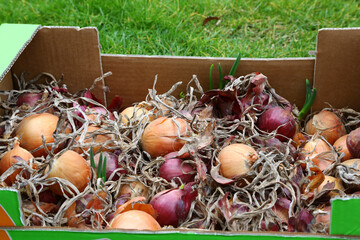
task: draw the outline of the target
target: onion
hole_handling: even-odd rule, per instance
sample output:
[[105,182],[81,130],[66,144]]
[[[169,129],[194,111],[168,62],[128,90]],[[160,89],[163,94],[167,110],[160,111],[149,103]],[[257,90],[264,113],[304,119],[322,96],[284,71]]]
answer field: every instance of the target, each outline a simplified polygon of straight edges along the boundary
[[16,106],[19,106],[26,105],[30,107],[34,107],[37,102],[42,99],[43,93],[22,93],[18,98],[16,104]]
[[[344,165],[348,167],[349,168],[349,172],[347,174],[348,178],[350,178],[351,179],[353,174],[355,174],[360,175],[360,158],[355,158],[357,159],[352,159],[342,162],[342,165]],[[357,190],[359,190],[360,188],[360,184],[357,184],[356,179],[355,182],[349,183],[348,184],[353,188]]]
[[337,139],[346,134],[346,131],[344,125],[339,117],[334,113],[329,111],[323,110],[317,114],[312,117],[307,123],[305,127],[305,132],[311,135],[313,135],[318,132],[322,136],[332,145]]
[[[146,109],[142,107],[128,107],[121,112],[122,119],[122,123],[125,125],[129,124],[129,120],[140,119],[145,115],[149,113],[150,112]],[[154,118],[155,117],[151,115],[149,118],[149,120],[153,120]]]
[[[336,160],[336,156],[329,145],[323,140],[319,138],[315,139],[313,139],[307,142],[304,146],[300,154],[300,159],[305,159],[305,157],[308,157],[315,165],[319,167],[321,171],[325,170],[327,168]],[[303,167],[305,167],[304,164]]]
[[[19,141],[16,140],[12,149],[6,152],[0,161],[0,175],[1,175],[6,171],[14,164],[18,162],[18,160],[14,157],[16,156],[21,158],[26,161],[28,161],[33,158],[33,156],[30,152],[23,148],[19,146]],[[16,181],[16,177],[21,171],[21,169],[16,169],[13,173],[4,180],[7,185],[11,185]]]
[[[196,175],[193,168],[190,164],[184,163],[182,162],[184,161],[178,158],[169,158],[171,159],[166,159],[159,169],[159,176],[170,182],[173,178],[180,178],[182,183],[188,183],[194,180],[195,175]],[[181,183],[176,179],[175,181],[179,184]]]
[[[118,180],[121,175],[126,173],[127,171],[124,169],[122,169],[122,166],[118,164],[118,155],[115,154],[110,152],[104,152],[103,154],[102,152],[103,158],[104,160],[105,156],[107,160],[106,163],[106,180],[109,180],[114,181]],[[94,157],[95,165],[97,170],[97,168],[101,153],[97,153]],[[111,178],[111,176],[114,172],[114,174]]]
[[[323,182],[318,186],[317,191],[320,192],[327,190],[338,190],[343,191],[345,190],[340,179],[330,176],[325,176],[325,178]],[[330,191],[327,196],[334,197],[338,195],[338,193],[334,191]]]
[[221,150],[218,156],[220,163],[220,171],[223,176],[230,179],[243,176],[249,172],[252,164],[258,159],[258,155],[254,148],[245,144],[232,144],[227,146]]
[[282,141],[286,141],[294,136],[296,132],[296,124],[295,120],[290,111],[284,109],[278,106],[276,106],[266,110],[259,118],[257,122],[257,126],[262,130],[270,133],[271,132],[276,131],[275,137]]
[[144,230],[159,230],[162,228],[161,227],[157,221],[149,214],[143,211],[137,210],[131,210],[122,213],[114,217],[110,224],[109,228],[116,229],[123,229]]
[[[34,114],[30,116],[23,119],[17,127],[15,133],[16,137],[20,139],[20,146],[24,148],[29,151],[32,151],[41,146],[42,146],[42,135],[45,139],[46,144],[54,142],[53,133],[55,132],[59,119],[59,117],[49,113],[42,113],[40,114]],[[38,157],[42,156],[46,157],[47,154],[44,148],[42,148],[32,153],[34,157]],[[70,128],[66,128],[65,131],[66,133],[70,132]],[[55,149],[55,153],[62,149],[58,148],[59,149]],[[48,146],[48,150],[51,151],[51,146]]]
[[327,206],[317,209],[313,212],[316,222],[316,223],[320,223],[324,225],[325,226],[325,230],[328,232],[330,228],[331,214],[331,206]]
[[[75,152],[71,150],[67,150],[67,151],[63,153],[60,157],[55,160],[53,164],[50,173],[49,171],[49,167],[46,168],[45,173],[49,173],[48,178],[57,178],[64,179],[68,181],[74,185],[81,193],[88,184],[91,178],[91,171],[90,166],[86,160],[82,156]],[[53,184],[48,187],[55,193],[59,195],[64,195],[60,188],[59,184]],[[70,194],[64,190],[65,194],[68,195]]]
[[[83,143],[79,143],[81,144],[81,148],[76,148],[73,150],[81,154],[84,150],[86,152],[90,149],[90,145],[92,146],[93,150],[94,153],[98,153],[100,150],[103,151],[111,151],[105,147],[110,147],[109,141],[113,140],[113,135],[109,134],[101,134],[103,130],[99,127],[91,125],[90,124],[87,128],[87,133]],[[80,137],[80,135],[75,138],[76,141],[79,141]],[[107,145],[104,144],[108,141]],[[89,136],[92,135],[92,137]]]
[[148,198],[149,192],[148,188],[142,183],[136,180],[134,180],[129,183],[123,182],[120,188],[120,190],[118,196],[127,196],[127,195],[131,198],[142,196],[143,197]]
[[346,143],[347,141],[347,146],[350,152],[354,158],[360,158],[360,127],[358,127],[358,128],[350,132],[347,138]]
[[176,227],[184,221],[189,213],[192,202],[194,201],[197,195],[197,190],[192,191],[191,188],[192,184],[188,183],[184,189],[176,189],[164,190],[157,194],[151,199],[150,203],[154,208],[158,214],[157,220],[161,226],[171,225]]
[[344,155],[342,159],[341,157],[341,162],[348,160],[352,158],[354,158],[353,157],[349,150],[347,146],[347,139],[348,135],[345,135],[337,139],[333,145],[334,148],[340,153],[344,153]]
[[172,118],[160,117],[149,124],[145,129],[142,135],[141,139],[141,143],[143,150],[150,154],[151,157],[154,158],[159,156],[163,156],[171,152],[177,151],[181,149],[186,142],[186,141],[179,137],[190,137],[190,128],[188,123],[184,119],[178,118]]

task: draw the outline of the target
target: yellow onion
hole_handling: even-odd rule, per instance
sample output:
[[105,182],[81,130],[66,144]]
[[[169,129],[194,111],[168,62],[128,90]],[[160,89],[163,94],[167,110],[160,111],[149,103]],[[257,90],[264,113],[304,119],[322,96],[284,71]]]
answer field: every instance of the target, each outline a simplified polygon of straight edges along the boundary
[[[312,139],[306,143],[301,151],[300,155],[300,159],[305,159],[305,157],[308,157],[315,165],[319,167],[321,171],[323,171],[335,161],[335,156],[331,150],[331,147],[323,140],[319,138],[315,139]],[[305,164],[301,166],[305,167]]]
[[[345,190],[342,184],[342,181],[338,178],[337,178],[330,176],[325,176],[325,178],[323,182],[317,187],[317,191],[320,192],[326,190],[326,189],[331,190],[339,190],[343,191]],[[330,191],[327,196],[334,197],[338,195],[338,193],[334,191]]]
[[339,153],[344,153],[344,157],[342,159],[341,157],[341,162],[348,160],[352,158],[352,155],[349,150],[347,144],[347,139],[348,135],[349,134],[345,135],[336,140],[333,146]]
[[131,182],[126,182],[122,183],[118,196],[128,196],[131,198],[133,198],[141,196],[147,198],[148,198],[149,194],[148,188],[142,183],[136,180],[135,180]]
[[220,151],[218,158],[220,162],[220,169],[221,175],[227,178],[231,179],[237,177],[241,177],[249,172],[252,165],[258,158],[258,154],[254,148],[245,144],[239,143],[241,144],[235,143],[237,144],[232,144],[227,146]]
[[[344,165],[348,167],[350,171],[349,172],[349,173],[354,174],[360,174],[360,159],[358,158],[354,159],[352,159],[342,162],[342,165]],[[350,184],[352,188],[359,189],[360,189],[360,184]]]
[[171,152],[174,152],[180,150],[186,142],[186,141],[178,137],[190,137],[190,127],[186,120],[179,118],[172,118],[160,117],[149,124],[145,129],[142,135],[141,139],[141,143],[143,150],[149,153],[152,158],[155,158],[159,156],[163,156]]
[[157,221],[149,214],[143,211],[137,210],[131,210],[122,213],[114,217],[114,218],[110,223],[110,224],[109,228],[116,229],[123,229],[144,230],[159,230],[162,228],[161,227]]
[[[100,127],[89,125],[87,128],[87,133],[82,145],[84,145],[80,148],[76,148],[73,150],[81,154],[83,151],[87,151],[91,148],[89,147],[92,146],[94,154],[100,151],[110,151],[110,150],[106,148],[111,146],[112,145],[108,143],[105,147],[104,143],[111,140],[113,140],[113,136],[110,134],[100,134],[102,130]],[[76,141],[79,141],[80,137],[80,135],[75,138]],[[95,133],[99,132],[99,134],[94,134],[94,131]],[[88,137],[93,134],[93,137]]]
[[[81,192],[83,191],[88,184],[91,178],[91,171],[90,166],[86,160],[79,154],[71,150],[67,150],[58,158],[54,162],[51,170],[47,178],[57,178],[64,179],[70,182]],[[55,193],[59,195],[64,195],[60,187],[57,183],[49,186],[50,189]],[[47,173],[50,171],[48,166],[45,171]],[[65,192],[66,195],[69,195],[69,193]]]
[[[29,151],[32,151],[38,147],[42,146],[42,135],[45,139],[45,143],[53,143],[54,141],[53,134],[55,131],[59,120],[58,116],[48,113],[42,113],[40,114],[34,114],[22,120],[16,129],[15,133],[16,137],[20,139],[20,146],[24,148]],[[32,153],[36,157],[45,156],[47,155],[45,150],[46,149],[42,148]],[[70,132],[70,128],[66,128],[65,132]],[[56,149],[55,152],[59,151],[61,149]],[[49,145],[48,149],[51,150],[51,148]]]
[[322,136],[332,145],[337,139],[346,134],[346,130],[340,118],[334,113],[329,111],[323,110],[317,114],[312,117],[307,123],[305,127],[305,132],[311,135],[318,133]]
[[[142,107],[135,107],[131,106],[133,107],[128,107],[124,109],[121,113],[122,118],[122,122],[125,126],[126,125],[128,124],[129,120],[138,119],[142,118],[145,115],[149,113],[150,112],[146,109]],[[152,115],[148,117],[150,121],[154,119],[154,116]]]
[[[30,152],[20,146],[19,141],[16,140],[12,149],[6,152],[0,161],[0,176],[14,164],[18,162],[18,160],[14,157],[19,157],[26,161],[29,161],[33,156]],[[4,180],[7,185],[11,185],[15,182],[16,178],[16,177],[21,171],[21,169],[17,169],[9,176]]]

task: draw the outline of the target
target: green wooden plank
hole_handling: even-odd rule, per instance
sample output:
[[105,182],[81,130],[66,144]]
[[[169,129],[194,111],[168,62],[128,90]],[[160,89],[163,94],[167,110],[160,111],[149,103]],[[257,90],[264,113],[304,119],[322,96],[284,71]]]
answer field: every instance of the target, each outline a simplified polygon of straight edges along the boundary
[[12,189],[2,188],[4,189],[0,189],[0,204],[1,206],[11,218],[16,226],[24,226],[22,212],[20,204],[20,198],[19,193],[16,189]]
[[31,40],[37,31],[40,25],[24,24],[2,24],[0,27],[0,81],[9,70],[19,55]]
[[331,223],[330,232],[331,234],[354,235],[360,236],[360,198],[355,199],[336,199],[332,200],[331,219]]
[[[102,240],[106,239],[111,240],[165,240],[173,239],[186,240],[194,239],[199,240],[284,240],[290,238],[296,240],[325,240],[344,239],[344,236],[319,235],[303,234],[291,234],[259,233],[253,233],[255,234],[247,233],[231,234],[227,233],[221,234],[218,233],[214,234],[209,233],[209,234],[197,232],[190,232],[162,231],[154,233],[150,232],[135,232],[113,231],[73,231],[58,229],[32,229],[28,228],[18,229],[20,228],[12,229],[7,228],[6,230],[10,236],[12,240],[33,239],[39,240],[43,239],[60,240],[66,239],[71,240]],[[355,237],[354,239],[360,239]]]

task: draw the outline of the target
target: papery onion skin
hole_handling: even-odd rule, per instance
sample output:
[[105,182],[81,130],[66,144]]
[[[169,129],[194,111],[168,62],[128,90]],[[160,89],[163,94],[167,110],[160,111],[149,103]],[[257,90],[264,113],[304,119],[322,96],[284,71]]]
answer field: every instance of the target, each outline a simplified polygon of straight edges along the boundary
[[335,113],[325,110],[323,110],[317,114],[312,117],[306,124],[305,128],[305,132],[308,134],[313,135],[318,132],[322,136],[332,145],[337,139],[346,134],[346,130],[341,120]]
[[[348,167],[349,169],[349,173],[352,174],[360,174],[360,158],[355,158],[357,159],[352,159],[342,162],[342,165],[344,165]],[[351,188],[355,189],[356,190],[360,190],[360,184],[350,184]]]
[[[91,171],[90,166],[86,160],[82,156],[75,152],[71,150],[67,150],[58,158],[54,162],[51,170],[47,178],[53,178],[55,177],[68,180],[70,182],[81,192],[83,191],[88,184],[91,178]],[[61,196],[63,194],[59,185],[57,184],[53,184],[48,187],[55,193]],[[46,173],[50,170],[48,166],[45,171]],[[70,195],[70,193],[65,193],[66,195]]]
[[290,111],[284,109],[278,106],[276,106],[266,110],[259,118],[257,122],[257,126],[262,130],[270,133],[276,130],[276,134],[275,137],[282,141],[286,141],[290,138],[292,139],[296,132],[296,122]]
[[146,200],[149,196],[149,189],[142,183],[136,180],[134,180],[130,182],[123,182],[120,188],[120,189],[119,193],[117,197],[124,196],[128,195],[131,199],[132,198],[141,196],[146,198]]
[[[195,176],[194,170],[192,166],[189,164],[185,163],[184,164],[182,159],[176,158],[169,158],[171,159],[166,159],[164,163],[160,166],[159,171],[159,176],[165,179],[169,182],[174,178],[180,178],[183,184],[184,183],[188,183],[193,181]],[[176,181],[179,183],[178,179]]]
[[28,92],[30,93],[24,93],[19,96],[16,103],[17,106],[21,106],[25,104],[31,107],[34,107],[37,102],[42,98],[43,94],[44,93],[32,93]]
[[109,228],[114,229],[122,229],[143,230],[159,230],[162,228],[161,227],[157,221],[149,214],[143,211],[137,210],[131,210],[122,213],[114,217],[110,223]]
[[[149,124],[145,129],[142,135],[141,140],[141,145],[144,151],[150,154],[151,158],[155,158],[159,156],[163,156],[171,152],[177,151],[181,149],[186,142],[178,137],[190,137],[190,127],[188,123],[184,119],[178,118],[172,118],[160,117]],[[173,123],[176,122],[177,124]],[[179,126],[178,128],[177,123]]]
[[[42,146],[42,136],[44,136],[46,143],[54,143],[53,133],[55,132],[59,118],[55,115],[48,113],[42,113],[40,114],[34,114],[22,120],[16,129],[15,134],[18,139],[20,139],[20,146],[24,148],[29,151],[32,151],[38,147]],[[47,154],[44,148],[42,148],[32,153],[34,157],[47,156]],[[70,132],[70,129],[66,129],[65,132]],[[61,149],[56,149],[55,152],[59,151]],[[49,145],[48,149],[50,150],[51,148]]]
[[185,189],[174,189],[166,190],[162,191],[157,194],[151,199],[150,203],[157,212],[158,213],[157,222],[162,226],[172,225],[170,226],[176,227],[183,221],[185,220],[190,210],[191,204],[195,199],[197,195],[197,190],[191,191],[191,182],[185,186]]
[[[6,152],[0,161],[0,176],[14,164],[17,163],[17,159],[13,156],[17,156],[21,158],[26,161],[28,161],[33,158],[33,156],[30,152],[23,148],[19,146],[19,141],[16,140],[12,149]],[[16,181],[16,177],[21,171],[21,169],[17,169],[9,176],[4,180],[6,184],[10,186],[11,185]]]
[[337,139],[333,145],[333,146],[339,153],[343,153],[344,155],[342,159],[341,157],[341,162],[348,160],[352,158],[354,158],[353,157],[349,150],[347,146],[347,139],[348,135],[345,135]]
[[[323,140],[321,138],[317,138],[311,140],[307,142],[301,150],[300,154],[299,159],[304,159],[307,157],[317,166],[319,167],[321,171],[323,171],[328,167],[336,160],[336,156],[329,145]],[[306,164],[302,164],[302,168],[306,166]]]
[[360,158],[360,127],[350,132],[348,136],[346,141],[349,151],[354,158]]
[[315,211],[313,212],[319,211],[316,213],[314,213],[314,215],[316,223],[322,223],[325,227],[325,228],[328,233],[330,228],[331,214],[331,206],[325,206],[325,207],[318,209]]
[[240,143],[236,143],[227,146],[221,150],[218,156],[220,163],[220,169],[221,175],[227,178],[231,179],[236,177],[240,177],[250,172],[250,168],[253,163],[258,159],[258,154],[254,148],[245,144]]
[[[148,110],[142,107],[127,107],[121,112],[122,122],[125,125],[129,124],[129,120],[134,119],[132,118],[138,119],[142,118],[144,114],[145,115],[149,113],[149,111]],[[150,116],[149,120],[153,120],[154,119],[153,116]]]
[[[342,183],[341,179],[330,176],[325,176],[325,178],[324,180],[317,189],[319,193],[320,192],[323,191],[326,184],[334,184],[334,187],[331,189],[335,189],[339,190],[344,191],[345,189]],[[334,191],[331,191],[327,194],[331,197],[334,197],[338,195],[338,193]]]
[[108,112],[105,108],[101,107],[93,107],[89,109],[91,110],[90,111],[95,113],[91,114],[86,115],[86,116],[89,120],[96,121],[99,116],[99,120],[100,119],[104,118],[104,116],[109,116],[107,117],[111,120],[115,120],[114,115],[110,112]]

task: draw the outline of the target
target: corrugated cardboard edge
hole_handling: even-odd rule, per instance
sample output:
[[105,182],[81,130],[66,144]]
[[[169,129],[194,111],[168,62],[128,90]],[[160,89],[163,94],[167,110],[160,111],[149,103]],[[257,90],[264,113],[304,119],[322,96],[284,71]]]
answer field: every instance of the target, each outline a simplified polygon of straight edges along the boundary
[[5,70],[0,76],[0,82],[10,70],[11,68],[17,60],[21,54],[28,45],[33,39],[34,37],[41,27],[40,24],[31,36],[25,43],[18,53],[9,65]]

